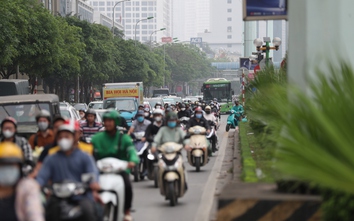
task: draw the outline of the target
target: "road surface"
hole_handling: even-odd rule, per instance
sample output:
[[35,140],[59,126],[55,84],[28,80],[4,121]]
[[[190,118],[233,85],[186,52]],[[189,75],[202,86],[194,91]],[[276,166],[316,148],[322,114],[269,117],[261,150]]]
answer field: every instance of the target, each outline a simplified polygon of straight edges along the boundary
[[210,220],[210,215],[214,198],[214,191],[216,187],[217,175],[221,168],[222,161],[224,156],[228,133],[225,132],[226,116],[222,116],[221,125],[218,132],[220,150],[211,157],[209,163],[203,167],[202,167],[200,172],[195,172],[195,169],[188,164],[187,159],[184,153],[185,165],[187,170],[188,182],[188,190],[183,198],[179,198],[178,203],[175,207],[169,207],[169,201],[165,201],[165,198],[160,193],[158,189],[153,187],[153,181],[148,180],[137,182],[139,183],[133,182],[133,189],[134,193],[133,208],[134,212],[132,214],[135,221],[205,221]]

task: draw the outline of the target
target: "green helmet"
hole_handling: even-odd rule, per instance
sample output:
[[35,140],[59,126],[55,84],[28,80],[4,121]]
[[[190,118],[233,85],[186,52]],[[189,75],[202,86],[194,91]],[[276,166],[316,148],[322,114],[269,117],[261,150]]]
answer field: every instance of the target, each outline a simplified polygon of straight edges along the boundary
[[169,112],[166,117],[166,119],[167,121],[172,120],[178,120],[178,117],[176,113],[174,112]]
[[103,122],[106,119],[111,119],[115,121],[116,126],[118,126],[120,122],[119,121],[119,117],[120,119],[119,113],[115,110],[110,110],[104,113],[102,119],[103,117]]

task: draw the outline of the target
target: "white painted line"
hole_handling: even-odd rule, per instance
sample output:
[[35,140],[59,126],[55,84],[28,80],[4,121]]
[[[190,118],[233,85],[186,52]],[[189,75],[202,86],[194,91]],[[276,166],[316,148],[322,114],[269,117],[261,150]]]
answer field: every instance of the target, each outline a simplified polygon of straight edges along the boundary
[[211,171],[206,184],[204,187],[203,194],[201,198],[201,201],[199,206],[194,220],[197,221],[208,221],[210,218],[211,210],[213,205],[215,194],[215,190],[217,182],[217,176],[221,169],[226,150],[228,139],[228,132],[224,132],[222,142],[219,148],[218,154],[213,167]]

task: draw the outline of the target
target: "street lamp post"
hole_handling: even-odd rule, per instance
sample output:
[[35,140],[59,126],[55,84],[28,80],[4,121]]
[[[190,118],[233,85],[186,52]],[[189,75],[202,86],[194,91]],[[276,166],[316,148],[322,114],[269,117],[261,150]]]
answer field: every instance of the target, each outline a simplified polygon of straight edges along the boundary
[[[274,47],[270,47],[270,43],[271,41],[269,37],[264,37],[262,42],[262,39],[258,38],[253,41],[255,42],[253,42],[257,49],[257,52],[262,53],[266,53],[266,66],[268,66],[269,62],[269,56],[270,50],[278,50],[280,45],[281,45],[281,39],[278,37],[276,37],[274,38],[272,44],[273,42]],[[263,45],[263,41],[267,44]]]
[[112,18],[113,22],[112,27],[112,33],[114,37],[114,29],[115,25],[114,27],[115,23],[115,8],[118,4],[126,1],[131,1],[129,0],[124,0],[116,2],[113,8],[113,20]]
[[157,32],[162,31],[167,29],[165,28],[161,28],[161,29],[153,31],[150,35],[150,49],[152,46],[152,35]]
[[136,45],[136,31],[138,23],[145,20],[149,20],[155,18],[153,17],[147,17],[147,18],[139,20],[137,22],[135,26],[135,38],[134,36],[135,43],[135,47]]

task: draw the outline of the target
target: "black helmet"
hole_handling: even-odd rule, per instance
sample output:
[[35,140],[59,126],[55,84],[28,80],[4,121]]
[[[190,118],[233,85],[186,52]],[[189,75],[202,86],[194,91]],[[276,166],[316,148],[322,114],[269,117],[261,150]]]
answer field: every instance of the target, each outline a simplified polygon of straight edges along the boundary
[[180,107],[181,108],[186,108],[186,105],[182,103]]
[[166,119],[167,121],[174,120],[178,120],[178,117],[176,113],[174,112],[169,112],[167,115]]
[[137,113],[137,116],[144,116],[144,111],[143,110],[139,110]]
[[158,106],[162,106],[161,102],[156,102],[155,107]]
[[51,116],[49,112],[50,111],[45,110],[41,110],[36,116],[36,121],[39,122],[37,121],[41,118],[46,118],[50,123],[51,121]]
[[95,118],[96,116],[96,111],[95,111],[92,109],[88,109],[85,113],[85,117],[86,117],[90,114],[94,115]]

